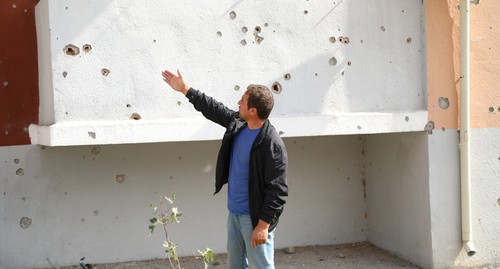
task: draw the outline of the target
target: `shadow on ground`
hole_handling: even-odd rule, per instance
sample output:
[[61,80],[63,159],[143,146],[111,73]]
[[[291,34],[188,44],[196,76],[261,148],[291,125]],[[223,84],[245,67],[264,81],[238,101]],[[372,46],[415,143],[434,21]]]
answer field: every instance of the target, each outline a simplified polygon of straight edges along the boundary
[[[276,268],[281,269],[312,268],[316,269],[331,268],[366,268],[370,269],[381,268],[387,269],[416,268],[421,268],[417,266],[399,258],[366,242],[361,243],[326,246],[317,246],[299,247],[292,249],[280,250],[276,250],[275,255],[275,264]],[[93,265],[93,269],[143,269],[170,268],[168,260],[164,259],[158,259],[156,260],[137,261],[118,263]],[[183,257],[181,260],[181,265],[183,269],[204,269],[203,262],[200,257]],[[226,254],[216,254],[215,261],[211,268],[216,269],[227,269],[226,258]],[[72,269],[81,268],[80,266],[68,266],[61,269]]]

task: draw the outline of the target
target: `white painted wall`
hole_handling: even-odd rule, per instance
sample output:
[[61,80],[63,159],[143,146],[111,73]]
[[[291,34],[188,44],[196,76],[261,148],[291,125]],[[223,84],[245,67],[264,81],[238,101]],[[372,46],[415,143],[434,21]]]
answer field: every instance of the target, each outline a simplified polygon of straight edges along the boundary
[[427,141],[427,132],[381,135],[371,135],[366,137],[365,151],[366,159],[365,165],[366,173],[367,211],[368,240],[376,245],[425,268],[430,268],[432,264],[431,233],[432,229],[429,208],[429,171]]
[[458,171],[459,164],[458,147],[458,136],[456,130],[438,131],[429,137],[429,153],[431,196],[432,236],[434,259],[434,268],[447,268],[452,264],[462,267],[500,264],[500,216],[500,145],[498,141],[500,129],[489,128],[491,129],[472,129],[470,133],[471,143],[472,217],[472,235],[477,252],[473,257],[468,257],[461,248],[460,182]]
[[[458,155],[456,131],[435,130],[433,134],[419,133],[386,134],[382,135],[293,138],[285,138],[290,158],[290,197],[277,232],[276,247],[342,243],[368,240],[380,247],[427,268],[447,268],[453,265],[464,267],[498,263],[498,192],[498,145],[492,142],[499,135],[498,130],[485,129],[472,131],[473,189],[473,233],[478,253],[471,258],[461,254]],[[94,263],[162,257],[161,232],[148,239],[147,222],[150,216],[149,208],[144,205],[154,201],[160,193],[177,192],[178,205],[184,212],[183,223],[172,228],[172,239],[179,242],[182,255],[191,255],[198,249],[209,246],[220,252],[225,251],[225,232],[226,202],[225,191],[212,197],[215,159],[219,141],[173,143],[67,147],[14,146],[0,148],[0,229],[2,233],[0,244],[0,268],[26,268],[47,266],[46,257],[55,257],[62,264],[74,264],[84,255]],[[19,224],[23,217],[31,218],[32,224],[23,230]],[[125,181],[120,184],[116,182],[116,175],[125,174]]]
[[[234,109],[247,84],[258,83],[270,87],[276,81],[282,85],[281,93],[275,95],[276,101],[274,116],[284,118],[281,127],[287,136],[288,132],[300,136],[415,131],[423,129],[426,122],[426,106],[423,25],[423,3],[419,0],[391,1],[370,1],[356,0],[332,2],[304,1],[219,1],[215,4],[205,1],[188,2],[152,0],[146,4],[131,0],[93,0],[84,2],[76,0],[41,0],[36,9],[40,69],[46,71],[40,73],[40,125],[29,129],[33,144],[60,145],[74,145],[174,141],[213,140],[216,127],[207,127],[209,132],[199,132],[199,116],[181,95],[171,92],[162,80],[160,72],[166,68],[173,70],[180,68],[188,82],[194,87],[206,91]],[[325,131],[322,124],[335,123],[346,114],[366,113],[362,117],[346,118],[347,123]],[[63,49],[71,43],[81,51],[77,56],[67,56]],[[144,123],[140,127],[130,118],[133,113],[139,113]],[[295,119],[303,120],[307,128],[295,129]],[[255,27],[260,27],[262,42],[256,42]],[[322,123],[302,118],[324,116]],[[138,129],[145,129],[150,133],[159,134],[152,137],[143,135]],[[397,115],[388,125],[385,113]],[[185,133],[179,133],[179,118],[184,123]],[[89,52],[83,52],[86,44],[93,46]],[[107,76],[101,74],[103,68],[110,70]],[[328,63],[333,56],[336,60],[335,66]],[[290,74],[290,81],[284,78],[285,74]],[[341,43],[345,38],[349,38],[349,43]]]
[[450,129],[445,131],[436,131],[431,135],[428,136],[429,145],[428,149],[429,153],[429,175],[430,197],[430,205],[432,228],[432,251],[434,255],[433,260],[434,268],[448,268],[452,265],[462,249],[461,224],[460,170],[459,147],[459,138],[457,130]]
[[[176,191],[178,207],[183,211],[183,223],[172,226],[171,239],[179,244],[179,250],[182,255],[194,255],[198,249],[210,247],[219,252],[225,252],[226,230],[226,199],[225,188],[218,196],[213,196],[215,162],[219,141],[209,142],[199,142],[98,146],[62,147],[17,146],[0,148],[0,228],[2,235],[0,242],[0,268],[18,268],[49,267],[46,257],[53,257],[63,265],[76,264],[81,257],[87,257],[88,262],[97,263],[146,259],[163,256],[160,230],[156,231],[152,238],[148,238],[148,224],[151,209],[145,204],[156,203],[159,195]],[[363,199],[361,140],[354,136],[298,138],[284,140],[289,152],[290,169],[289,173],[290,197],[276,234],[276,247],[346,243],[366,240],[365,204]],[[31,218],[31,225],[24,230],[19,223],[23,217]],[[123,183],[116,183],[116,175],[126,175]]]

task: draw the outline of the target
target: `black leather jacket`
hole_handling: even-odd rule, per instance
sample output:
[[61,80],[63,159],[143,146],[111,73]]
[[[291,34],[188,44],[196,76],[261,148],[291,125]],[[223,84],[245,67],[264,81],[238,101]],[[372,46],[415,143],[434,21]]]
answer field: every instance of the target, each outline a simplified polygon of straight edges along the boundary
[[[287,174],[288,161],[286,148],[281,138],[273,126],[266,120],[260,132],[253,143],[250,155],[249,178],[249,204],[252,222],[254,229],[260,219],[270,224],[269,231],[273,230],[277,224],[288,195]],[[221,190],[222,186],[228,182],[229,169],[231,152],[235,135],[244,127],[248,124],[239,117],[239,113],[231,110],[221,103],[199,91],[192,88],[187,92],[186,96],[194,106],[196,110],[200,111],[206,118],[222,126],[226,129],[219,152],[216,166],[215,195]]]

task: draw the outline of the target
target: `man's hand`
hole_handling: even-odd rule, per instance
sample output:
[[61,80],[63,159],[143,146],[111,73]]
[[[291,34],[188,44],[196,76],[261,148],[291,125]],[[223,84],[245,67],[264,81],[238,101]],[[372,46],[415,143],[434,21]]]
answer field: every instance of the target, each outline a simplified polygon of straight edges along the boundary
[[254,229],[252,233],[252,247],[256,249],[257,245],[264,244],[266,243],[268,235],[269,224],[263,221],[264,220],[259,220],[258,224]]
[[182,93],[186,95],[190,87],[185,83],[182,76],[178,69],[177,72],[178,76],[167,70],[164,70],[162,73],[163,79],[167,84],[175,90]]

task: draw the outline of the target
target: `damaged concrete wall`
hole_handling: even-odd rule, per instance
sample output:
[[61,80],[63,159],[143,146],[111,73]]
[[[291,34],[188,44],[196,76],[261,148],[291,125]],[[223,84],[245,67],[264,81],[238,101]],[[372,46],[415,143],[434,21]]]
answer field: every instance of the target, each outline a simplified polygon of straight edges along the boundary
[[[0,268],[19,268],[50,267],[47,258],[58,261],[60,265],[74,265],[84,256],[88,262],[96,263],[137,260],[163,257],[162,237],[160,229],[149,238],[148,221],[152,215],[148,203],[157,203],[160,195],[176,192],[176,203],[183,213],[182,223],[171,226],[170,238],[179,245],[179,252],[183,255],[193,255],[198,250],[209,246],[217,252],[225,252],[226,232],[226,187],[219,195],[213,196],[215,160],[219,142],[201,142],[67,147],[49,147],[29,146],[0,148],[0,227],[3,235],[0,244]],[[290,170],[289,181],[291,198],[285,209],[276,236],[276,247],[355,242],[366,240],[366,226],[361,167],[361,154],[362,142],[359,137],[351,136],[303,138],[284,139],[289,152]]]
[[[294,119],[324,116],[324,121],[331,121],[350,113],[368,113],[361,118],[378,117],[384,113],[397,116],[386,124],[369,128],[360,122],[340,125],[326,132],[317,121],[305,120],[302,136],[339,134],[338,130],[348,129],[354,134],[389,132],[400,126],[406,131],[423,130],[425,122],[420,122],[413,113],[425,112],[427,101],[424,74],[423,4],[418,0],[369,2],[358,0],[331,2],[296,1],[260,3],[252,1],[244,2],[223,1],[215,5],[206,1],[180,2],[151,1],[146,5],[136,1],[78,1],[42,0],[37,6],[37,31],[40,54],[40,128],[31,130],[32,142],[47,145],[72,145],[128,143],[144,142],[139,136],[122,139],[127,133],[120,135],[120,130],[148,121],[160,121],[169,128],[160,130],[152,125],[147,126],[156,137],[151,137],[146,142],[200,140],[212,140],[218,138],[221,132],[215,125],[204,126],[199,132],[166,137],[160,134],[178,133],[175,120],[183,119],[185,129],[195,129],[201,124],[192,122],[201,117],[182,96],[171,91],[161,79],[160,72],[164,69],[180,69],[191,86],[205,91],[234,109],[247,84],[256,83],[266,85],[275,92],[276,104],[272,117],[285,118],[279,127],[285,135],[295,132]],[[71,138],[53,142],[54,137],[63,132],[71,133]],[[61,129],[51,131],[49,127]]]

